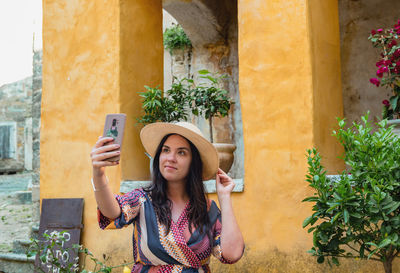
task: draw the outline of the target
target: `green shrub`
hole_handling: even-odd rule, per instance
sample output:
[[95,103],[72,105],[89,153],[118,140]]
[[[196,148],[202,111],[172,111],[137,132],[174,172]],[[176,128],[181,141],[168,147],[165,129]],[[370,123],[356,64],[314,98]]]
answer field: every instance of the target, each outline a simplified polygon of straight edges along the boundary
[[313,202],[313,214],[305,219],[303,223],[303,228],[310,226],[308,233],[313,232],[313,248],[308,252],[317,257],[317,262],[322,263],[326,261],[339,265],[338,257],[370,259],[382,262],[386,272],[391,272],[392,261],[399,256],[400,248],[400,142],[399,138],[392,133],[392,127],[387,128],[387,120],[378,123],[378,129],[374,132],[367,115],[362,117],[362,123],[355,123],[349,128],[345,129],[346,121],[338,119],[339,131],[333,131],[333,134],[343,146],[345,151],[344,160],[349,169],[341,174],[339,181],[332,181],[328,179],[325,168],[321,164],[321,158],[316,149],[308,150],[308,173],[305,179],[315,191],[313,195],[304,199],[303,202]]

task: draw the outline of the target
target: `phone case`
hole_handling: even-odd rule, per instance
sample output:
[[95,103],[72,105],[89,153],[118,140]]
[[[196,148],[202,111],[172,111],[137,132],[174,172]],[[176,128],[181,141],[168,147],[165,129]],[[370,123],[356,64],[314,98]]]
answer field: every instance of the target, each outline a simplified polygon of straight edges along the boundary
[[[121,145],[119,150],[121,150],[123,140],[124,130],[126,119],[126,115],[124,114],[107,114],[105,124],[103,132],[103,137],[111,137],[115,138],[113,144],[117,144]],[[109,161],[116,161],[120,160],[120,156],[117,156],[107,159]]]

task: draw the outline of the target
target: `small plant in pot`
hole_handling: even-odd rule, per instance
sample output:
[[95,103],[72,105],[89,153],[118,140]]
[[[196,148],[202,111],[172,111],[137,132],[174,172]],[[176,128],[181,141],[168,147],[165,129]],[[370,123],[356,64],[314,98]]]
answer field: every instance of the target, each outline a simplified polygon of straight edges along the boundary
[[237,147],[233,144],[227,143],[214,143],[213,132],[213,119],[217,117],[224,117],[228,115],[232,104],[235,104],[228,95],[228,91],[220,87],[221,81],[227,77],[226,75],[213,74],[207,70],[199,70],[200,78],[207,80],[206,81],[195,86],[193,80],[187,80],[194,85],[189,92],[191,110],[193,115],[198,116],[202,116],[209,121],[210,140],[216,148],[219,154],[220,162],[220,166],[225,172],[229,171],[233,163],[233,153]]

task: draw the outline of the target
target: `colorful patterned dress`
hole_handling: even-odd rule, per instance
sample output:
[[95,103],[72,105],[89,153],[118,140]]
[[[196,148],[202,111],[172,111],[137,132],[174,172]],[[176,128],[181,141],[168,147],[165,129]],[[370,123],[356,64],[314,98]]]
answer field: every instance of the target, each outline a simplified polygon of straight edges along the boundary
[[98,218],[99,224],[101,229],[117,228],[121,228],[130,224],[134,224],[133,247],[133,255],[135,262],[131,272],[134,273],[141,272],[158,272],[165,273],[180,272],[184,273],[189,272],[193,273],[197,272],[202,273],[210,272],[209,263],[211,254],[217,258],[223,263],[234,263],[225,259],[222,255],[220,244],[221,222],[221,214],[219,209],[214,201],[209,202],[208,214],[212,225],[213,239],[213,247],[210,246],[208,235],[200,234],[198,230],[193,230],[191,235],[188,226],[188,216],[187,214],[189,203],[187,203],[185,208],[176,223],[171,221],[170,233],[166,234],[166,227],[160,223],[154,209],[149,195],[141,189],[137,189],[124,195],[116,195],[116,198],[121,208],[122,212],[120,216],[113,220],[106,217],[98,210]]

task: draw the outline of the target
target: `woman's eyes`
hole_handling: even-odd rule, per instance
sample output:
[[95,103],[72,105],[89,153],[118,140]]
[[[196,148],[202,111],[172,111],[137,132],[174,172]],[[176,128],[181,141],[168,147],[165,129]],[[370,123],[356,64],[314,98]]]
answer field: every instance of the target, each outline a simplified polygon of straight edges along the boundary
[[[186,155],[186,151],[182,150],[180,150],[176,153],[183,156],[184,155]],[[168,148],[163,148],[162,151],[162,153],[166,153],[170,152],[170,149]]]

